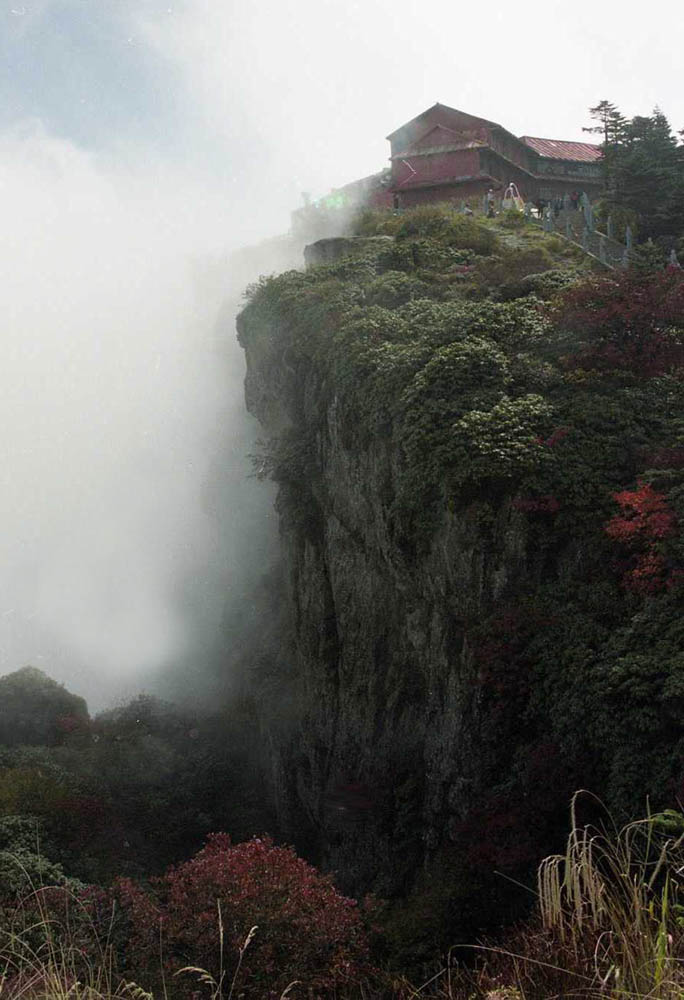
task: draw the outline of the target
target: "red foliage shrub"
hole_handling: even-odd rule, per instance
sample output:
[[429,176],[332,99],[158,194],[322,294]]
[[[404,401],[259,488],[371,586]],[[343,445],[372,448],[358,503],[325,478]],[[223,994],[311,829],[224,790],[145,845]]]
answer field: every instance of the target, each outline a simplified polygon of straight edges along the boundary
[[615,516],[607,524],[605,529],[610,538],[623,542],[632,542],[637,539],[649,542],[669,537],[676,529],[677,522],[676,515],[669,507],[665,495],[654,490],[649,484],[639,481],[637,490],[633,491],[628,490],[615,494],[614,498],[621,509],[621,514]]
[[[330,880],[297,856],[292,848],[276,847],[268,837],[234,845],[226,834],[211,835],[206,846],[193,859],[172,869],[155,881],[156,899],[129,880],[119,880],[114,890],[128,924],[132,971],[153,973],[159,961],[159,921],[162,926],[162,947],[169,973],[188,965],[203,967],[218,979],[220,972],[219,904],[224,936],[223,950],[226,975],[231,978],[251,927],[258,928],[243,961],[236,990],[245,997],[278,996],[289,983],[298,979],[317,996],[328,994],[343,986],[357,984],[368,970],[368,951],[363,923],[356,902],[341,895]],[[188,991],[196,987],[188,978]]]
[[534,838],[534,827],[523,804],[510,801],[504,796],[495,794],[487,804],[477,807],[466,820],[452,824],[452,835],[462,838],[468,865],[476,870],[488,872],[499,869],[511,871],[528,864],[538,858],[538,848]]
[[609,537],[625,546],[633,555],[632,564],[623,577],[623,582],[626,587],[638,593],[653,593],[670,584],[672,575],[662,552],[658,551],[658,545],[677,532],[677,516],[669,507],[665,495],[653,489],[649,484],[639,481],[637,490],[623,491],[613,496],[622,510],[605,525],[605,530]]
[[680,447],[674,447],[659,449],[644,456],[646,467],[657,469],[677,469],[684,468],[684,448]]
[[560,510],[561,504],[555,496],[551,495],[545,495],[537,497],[518,497],[513,500],[512,505],[516,510],[525,513],[531,513],[552,514],[556,513]]
[[553,448],[570,433],[570,428],[565,427],[561,427],[555,429],[551,435],[546,439],[540,438],[542,437],[537,438],[537,442],[541,445],[548,447]]
[[557,327],[577,333],[585,342],[583,349],[572,360],[573,366],[606,370],[617,369],[648,377],[655,376],[682,369],[684,365],[684,272],[673,268],[648,275],[630,270],[623,273],[597,278],[570,288],[561,296],[552,309],[551,315]]
[[76,731],[88,728],[88,721],[72,714],[59,716],[56,721],[56,727],[59,732],[66,734],[70,734]]

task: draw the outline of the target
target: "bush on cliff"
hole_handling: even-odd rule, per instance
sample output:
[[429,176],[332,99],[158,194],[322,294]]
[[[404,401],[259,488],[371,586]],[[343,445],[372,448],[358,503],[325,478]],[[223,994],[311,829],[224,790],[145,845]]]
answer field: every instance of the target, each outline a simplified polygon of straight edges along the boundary
[[499,243],[492,229],[476,219],[457,212],[448,205],[422,205],[403,215],[401,224],[398,228],[396,235],[398,240],[409,238],[433,238],[452,248],[466,248],[484,256],[493,253]]

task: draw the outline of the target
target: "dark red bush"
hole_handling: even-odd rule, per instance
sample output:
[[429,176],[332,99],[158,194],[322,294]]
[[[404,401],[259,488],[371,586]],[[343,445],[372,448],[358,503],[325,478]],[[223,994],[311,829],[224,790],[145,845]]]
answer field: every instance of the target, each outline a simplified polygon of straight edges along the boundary
[[677,469],[684,468],[684,448],[680,447],[674,447],[670,448],[663,448],[644,454],[645,463],[645,467],[657,469]]
[[535,497],[517,497],[512,502],[512,506],[517,510],[524,513],[555,514],[560,510],[561,504],[555,496],[551,495],[544,495]]
[[[211,835],[206,846],[193,859],[172,869],[155,882],[155,894],[146,892],[129,880],[119,881],[114,890],[128,925],[131,971],[153,973],[159,962],[160,942],[169,974],[187,965],[203,967],[218,980],[221,966],[219,916],[223,929],[223,964],[229,983],[251,928],[258,927],[242,962],[237,993],[246,997],[278,996],[295,979],[316,996],[327,995],[346,985],[357,985],[368,970],[368,950],[363,922],[356,903],[340,894],[327,877],[298,857],[292,848],[276,847],[268,837],[234,845],[226,834]],[[197,985],[190,977],[187,986],[190,993]]]
[[572,287],[562,294],[552,309],[552,318],[559,329],[575,333],[582,343],[580,350],[571,360],[571,365],[602,370],[623,370],[647,377],[658,376],[684,368],[684,271],[668,268],[651,275],[632,270],[594,279]]

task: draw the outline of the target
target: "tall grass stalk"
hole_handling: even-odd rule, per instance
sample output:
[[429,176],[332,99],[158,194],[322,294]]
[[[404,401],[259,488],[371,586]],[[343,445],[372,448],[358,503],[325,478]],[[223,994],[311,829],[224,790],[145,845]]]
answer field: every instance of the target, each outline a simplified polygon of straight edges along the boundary
[[[218,979],[205,969],[193,966],[185,966],[175,974],[193,973],[197,975],[200,983],[209,986],[211,1000],[223,1000],[223,985],[225,977],[224,960],[224,929],[220,901],[217,902],[219,934],[220,956]],[[238,959],[232,978],[227,1000],[232,1000],[236,985],[242,965],[245,953],[259,928],[253,925],[239,951]],[[291,983],[286,990],[286,994],[295,983]]]
[[[8,920],[7,926],[0,928],[0,1000],[152,1000],[152,995],[134,983],[125,981],[116,975],[114,963],[114,950],[110,940],[111,918],[104,937],[96,930],[91,916],[74,893],[63,887],[34,886],[22,865],[17,861],[31,889],[4,918]],[[59,893],[62,915],[58,916],[49,905],[49,893]],[[84,947],[84,937],[88,937],[88,948]]]
[[[684,993],[684,970],[681,959],[682,931],[679,920],[684,860],[684,824],[677,814],[655,815],[606,832],[577,824],[577,800],[580,793],[574,795],[571,808],[572,827],[564,854],[545,858],[538,870],[538,897],[542,926],[553,933],[581,966],[590,952],[594,971],[594,985],[604,994],[660,998],[681,997]],[[670,829],[678,823],[680,832],[675,836]]]

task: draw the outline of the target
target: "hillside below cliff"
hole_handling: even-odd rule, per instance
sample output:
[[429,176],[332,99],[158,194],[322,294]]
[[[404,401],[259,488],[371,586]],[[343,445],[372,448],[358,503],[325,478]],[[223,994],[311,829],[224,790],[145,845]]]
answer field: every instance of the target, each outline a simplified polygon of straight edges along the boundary
[[246,403],[265,428],[259,473],[276,481],[287,607],[278,655],[249,679],[268,747],[272,787],[283,831],[330,868],[347,891],[416,899],[442,929],[483,923],[501,894],[501,877],[524,878],[565,833],[568,803],[575,788],[589,788],[622,818],[675,802],[682,791],[684,739],[684,637],[681,620],[684,557],[679,528],[684,511],[684,354],[684,285],[679,271],[592,272],[590,262],[568,243],[509,216],[490,224],[435,207],[398,215],[368,214],[359,221],[356,238],[316,245],[308,251],[309,268],[265,279],[253,286],[237,327],[247,360]]

